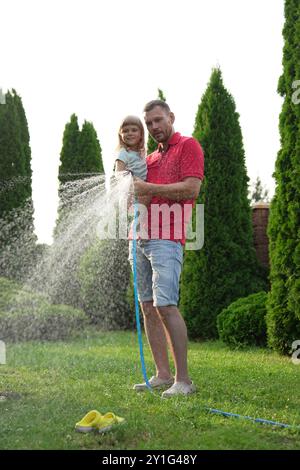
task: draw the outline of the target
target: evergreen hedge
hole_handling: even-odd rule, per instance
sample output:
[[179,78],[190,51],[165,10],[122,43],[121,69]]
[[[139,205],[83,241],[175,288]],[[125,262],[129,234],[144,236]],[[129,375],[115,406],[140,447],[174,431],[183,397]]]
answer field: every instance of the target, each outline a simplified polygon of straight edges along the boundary
[[32,173],[31,166],[31,152],[28,125],[21,98],[13,89],[5,94],[5,104],[0,104],[0,275],[6,276],[20,280],[24,279],[32,267],[32,258],[34,257],[35,245],[37,239],[34,233],[33,210],[31,180]]
[[[268,230],[271,268],[270,273],[271,288],[268,299],[267,308],[268,312],[267,317],[268,339],[269,345],[279,352],[289,354],[294,340],[300,339],[300,184],[300,110],[299,93],[300,63],[299,45],[300,41],[300,4],[298,0],[285,0],[285,23],[283,31],[284,40],[283,59],[283,73],[279,80],[278,92],[284,99],[279,125],[281,138],[281,148],[277,157],[274,176],[276,181],[275,195],[271,203]],[[294,87],[298,84],[298,92]]]
[[234,100],[224,86],[220,69],[215,69],[212,73],[209,84],[198,109],[195,123],[194,136],[203,147],[205,158],[205,176],[197,203],[204,204],[204,247],[200,250],[186,251],[182,275],[180,307],[185,318],[190,336],[204,339],[217,337],[216,316],[235,300],[255,292],[267,289],[266,270],[258,263],[253,241],[253,232],[250,203],[248,196],[248,181],[242,135]]
[[245,298],[238,299],[221,312],[217,318],[217,326],[220,339],[231,347],[256,346],[266,346],[267,342],[266,319],[266,309],[267,295],[264,291],[259,293],[253,294]]
[[[90,227],[80,225],[80,214],[84,211],[88,211],[96,190],[100,193],[104,191],[104,171],[101,146],[95,129],[92,123],[85,121],[80,131],[77,114],[72,114],[70,120],[65,126],[60,157],[59,176],[59,200],[58,217],[54,233],[54,247],[57,253],[64,249],[64,263],[62,275],[63,281],[59,281],[54,290],[53,302],[67,304],[77,308],[83,308],[80,296],[80,286],[78,275],[80,260],[84,253],[92,244],[95,239],[94,226],[89,222]],[[65,241],[72,236],[69,246],[65,246]],[[86,236],[82,237],[81,229],[86,230]],[[76,245],[76,252],[72,251]],[[66,289],[66,280],[68,284]]]
[[99,240],[90,248],[86,252],[80,261],[79,280],[81,288],[81,298],[83,303],[83,307],[91,322],[109,330],[118,329],[129,329],[133,327],[134,323],[134,313],[131,309],[128,300],[128,289],[130,281],[130,266],[128,260],[128,244],[127,240]]

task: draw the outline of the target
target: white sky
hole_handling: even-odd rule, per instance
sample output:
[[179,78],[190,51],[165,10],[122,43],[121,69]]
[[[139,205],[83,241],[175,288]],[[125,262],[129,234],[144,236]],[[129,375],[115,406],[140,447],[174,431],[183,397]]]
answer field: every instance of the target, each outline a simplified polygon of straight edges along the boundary
[[59,0],[0,0],[0,87],[4,90],[15,88],[22,98],[28,120],[31,139],[33,178],[33,193],[36,231],[40,242],[50,242],[57,209],[57,174],[64,127],[72,113],[76,113],[81,124],[85,119],[94,123],[101,144],[106,172],[111,172],[119,122],[127,113],[141,116],[144,103],[157,97],[157,87],[161,88],[176,116],[175,128],[183,134],[191,136],[198,107],[214,66],[220,65],[225,85],[235,99],[243,134],[248,174],[253,181],[258,175],[273,195],[274,189],[272,175],[279,146],[278,118],[283,100],[277,95],[277,82],[282,70],[282,29],[284,22],[284,0]]

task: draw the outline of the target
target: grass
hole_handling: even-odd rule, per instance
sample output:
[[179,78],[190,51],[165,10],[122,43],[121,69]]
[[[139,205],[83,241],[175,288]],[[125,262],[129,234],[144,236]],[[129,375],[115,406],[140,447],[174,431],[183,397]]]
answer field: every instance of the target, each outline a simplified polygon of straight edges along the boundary
[[[190,343],[189,360],[191,376],[198,387],[198,393],[192,396],[162,400],[159,392],[134,393],[131,385],[142,380],[136,334],[129,332],[112,332],[108,333],[87,331],[82,337],[66,342],[43,343],[39,342],[7,344],[7,365],[0,365],[0,392],[11,392],[7,399],[0,401],[0,449],[130,449],[209,450],[224,449],[300,449],[299,430],[274,427],[240,419],[228,418],[208,413],[205,406],[232,412],[300,426],[299,404],[300,366],[294,365],[290,358],[281,356],[265,349],[253,348],[242,351],[231,351],[220,342]],[[90,409],[97,409],[102,412],[112,411],[126,419],[126,423],[105,434],[82,434],[74,432],[74,425]],[[149,350],[145,346],[145,355],[149,376],[154,373]]]

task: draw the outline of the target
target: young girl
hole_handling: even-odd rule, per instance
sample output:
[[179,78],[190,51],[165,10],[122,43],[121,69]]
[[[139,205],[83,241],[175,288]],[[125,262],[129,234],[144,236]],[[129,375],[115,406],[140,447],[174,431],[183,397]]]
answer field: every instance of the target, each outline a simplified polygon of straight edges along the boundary
[[118,134],[119,141],[118,152],[116,159],[115,171],[118,172],[129,170],[133,175],[145,180],[147,176],[147,167],[145,157],[145,147],[144,128],[140,119],[135,116],[126,116],[123,120],[120,126]]

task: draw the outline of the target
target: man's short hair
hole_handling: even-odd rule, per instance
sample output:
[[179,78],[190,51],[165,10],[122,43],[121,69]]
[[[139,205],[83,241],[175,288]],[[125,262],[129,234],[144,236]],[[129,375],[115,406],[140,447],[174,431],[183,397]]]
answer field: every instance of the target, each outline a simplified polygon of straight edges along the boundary
[[143,111],[146,112],[147,112],[151,111],[154,107],[158,106],[162,108],[169,113],[171,111],[169,106],[165,101],[157,99],[158,100],[153,100],[147,103],[145,106]]

